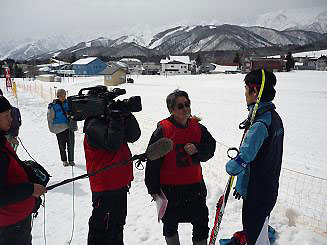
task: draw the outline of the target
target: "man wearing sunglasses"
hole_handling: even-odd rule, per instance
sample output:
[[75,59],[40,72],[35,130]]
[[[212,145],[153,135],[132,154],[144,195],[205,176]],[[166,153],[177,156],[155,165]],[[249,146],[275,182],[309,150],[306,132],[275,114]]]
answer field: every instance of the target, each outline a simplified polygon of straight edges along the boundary
[[198,245],[206,245],[207,241],[209,229],[208,224],[208,209],[206,203],[207,190],[203,178],[200,162],[204,162],[213,157],[217,143],[205,127],[199,123],[200,119],[191,115],[190,100],[188,95],[185,91],[175,90],[167,96],[166,103],[171,116],[159,122],[157,128],[152,135],[149,144],[151,144],[163,137],[170,138],[174,144],[173,150],[162,158],[154,161],[148,161],[146,165],[145,176],[145,182],[149,193],[155,199],[162,191],[168,200],[168,205],[165,213],[162,219],[163,224],[163,234],[168,245],[179,245],[178,226],[179,223],[191,223],[193,226],[193,244]]

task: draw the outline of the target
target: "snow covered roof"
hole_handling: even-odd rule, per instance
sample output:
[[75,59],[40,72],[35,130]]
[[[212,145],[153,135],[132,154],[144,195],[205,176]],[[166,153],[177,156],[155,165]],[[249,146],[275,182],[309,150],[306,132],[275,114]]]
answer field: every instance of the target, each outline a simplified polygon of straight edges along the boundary
[[127,68],[128,67],[127,64],[119,61],[115,62],[116,64],[122,67]]
[[166,57],[166,59],[162,59],[160,62],[161,64],[165,64],[170,63],[175,61],[177,62],[181,62],[185,64],[189,64],[191,63],[190,61],[190,57],[188,56],[169,56],[169,58]]
[[228,71],[236,71],[238,70],[238,66],[228,66],[213,64],[216,65],[215,71],[223,72]]
[[135,62],[140,63],[142,62],[138,59],[134,58],[123,58],[119,60],[122,62]]
[[51,58],[51,62],[53,63],[57,63],[59,65],[69,64],[69,63],[53,58]]
[[113,62],[113,63],[107,66],[104,70],[99,73],[102,75],[110,75],[114,74],[117,70],[121,69],[125,71],[126,73],[126,68],[116,63],[118,62]]
[[39,68],[39,71],[47,72],[51,70],[50,69],[48,66],[43,67]]
[[71,64],[76,65],[83,65],[88,64],[95,60],[96,59],[98,58],[96,57],[90,57],[86,58],[83,58],[78,60]]

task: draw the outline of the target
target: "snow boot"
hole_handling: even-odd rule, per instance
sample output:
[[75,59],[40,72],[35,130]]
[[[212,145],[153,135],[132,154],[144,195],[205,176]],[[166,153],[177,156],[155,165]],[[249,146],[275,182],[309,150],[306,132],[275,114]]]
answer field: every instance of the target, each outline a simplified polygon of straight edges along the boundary
[[165,238],[167,245],[180,245],[180,243],[178,233],[175,234],[175,235],[171,237],[167,237],[167,235]]
[[69,163],[67,161],[63,161],[63,165],[64,167],[69,166]]
[[207,240],[206,239],[199,241],[194,241],[193,239],[193,245],[207,245]]
[[75,162],[74,161],[70,161],[69,164],[71,166],[75,166]]

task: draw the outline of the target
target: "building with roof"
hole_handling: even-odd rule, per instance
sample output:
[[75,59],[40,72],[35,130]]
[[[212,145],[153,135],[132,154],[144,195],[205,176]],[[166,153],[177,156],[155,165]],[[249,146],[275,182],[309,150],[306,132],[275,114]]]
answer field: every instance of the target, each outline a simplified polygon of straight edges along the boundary
[[74,70],[74,74],[76,75],[85,76],[99,75],[101,71],[103,71],[107,66],[107,64],[98,58],[96,57],[86,57],[88,58],[83,58],[78,60],[73,63],[72,64],[72,69]]
[[274,58],[256,57],[246,57],[242,65],[242,71],[243,73],[247,73],[253,70],[263,68],[271,71],[276,72],[284,71],[286,67],[286,61],[281,58]]
[[316,70],[321,71],[327,71],[327,56],[323,55],[317,59],[316,64]]
[[160,62],[161,66],[161,74],[164,75],[178,75],[191,74],[191,70],[190,68],[191,64],[190,57],[188,56],[168,56],[170,57],[166,57],[166,59],[162,59]]
[[118,85],[126,82],[126,78],[127,68],[125,65],[120,62],[110,62],[108,66],[99,74],[104,75],[104,85],[109,86],[116,86]]
[[123,58],[119,61],[122,63],[126,64],[127,68],[128,66],[128,71],[126,71],[130,74],[137,75],[143,74],[141,73],[145,70],[144,69],[142,65],[142,63],[139,59],[133,58]]
[[161,66],[160,64],[156,64],[155,62],[144,62],[143,65],[144,70],[142,72],[143,75],[155,75],[160,74]]
[[294,69],[299,70],[316,70],[316,64],[317,58],[302,57],[300,58],[295,58],[296,62],[295,63]]

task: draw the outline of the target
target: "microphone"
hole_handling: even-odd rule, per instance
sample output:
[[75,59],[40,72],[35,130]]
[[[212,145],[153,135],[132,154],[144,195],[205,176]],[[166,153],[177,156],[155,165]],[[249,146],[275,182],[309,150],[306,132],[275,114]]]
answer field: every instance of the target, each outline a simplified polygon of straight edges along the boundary
[[149,160],[154,161],[152,160],[156,160],[164,156],[168,153],[173,149],[173,142],[171,139],[167,138],[160,138],[160,139],[148,146],[148,147],[145,153],[138,155],[133,156],[132,160],[136,160],[138,159],[142,161]]
[[173,149],[173,142],[171,139],[167,138],[161,138],[149,146],[146,151],[146,155],[149,160],[156,160],[164,156],[168,153]]

